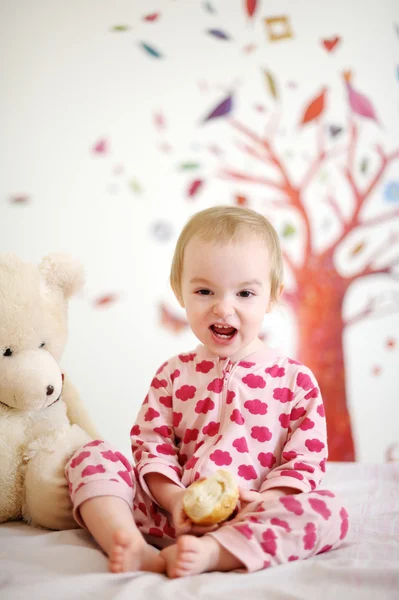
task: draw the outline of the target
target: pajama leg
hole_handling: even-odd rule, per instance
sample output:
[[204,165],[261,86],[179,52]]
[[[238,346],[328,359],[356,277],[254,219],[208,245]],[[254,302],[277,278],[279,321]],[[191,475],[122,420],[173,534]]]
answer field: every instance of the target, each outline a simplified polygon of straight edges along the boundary
[[73,516],[80,526],[85,526],[80,514],[79,508],[82,503],[95,497],[108,496],[116,496],[126,501],[132,511],[132,516],[138,528],[146,539],[151,543],[160,547],[171,544],[175,539],[175,533],[168,520],[166,513],[160,509],[142,489],[138,484],[135,471],[126,457],[103,441],[98,440],[87,443],[79,449],[66,465],[65,471],[69,486],[69,490],[73,505]]
[[69,491],[73,505],[73,514],[76,521],[84,528],[84,524],[81,518],[79,508],[82,503],[91,498],[102,496],[114,496],[122,498],[132,508],[136,485],[133,469],[128,460],[120,453],[114,450],[102,440],[95,440],[84,445],[74,454],[66,466],[65,471],[69,486]]
[[227,522],[216,531],[208,534],[213,537],[226,549],[243,563],[248,571],[254,571],[300,559],[305,559],[340,546],[348,531],[348,513],[334,493],[327,490],[320,490],[312,492],[280,497],[264,502],[255,502],[247,506],[244,513],[238,515],[232,522]]

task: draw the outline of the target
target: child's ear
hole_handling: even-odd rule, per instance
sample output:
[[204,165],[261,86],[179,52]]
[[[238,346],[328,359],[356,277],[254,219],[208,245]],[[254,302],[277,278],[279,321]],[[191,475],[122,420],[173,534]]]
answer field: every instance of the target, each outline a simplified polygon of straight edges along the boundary
[[268,305],[267,305],[265,313],[268,313],[272,311],[273,305],[277,303],[282,294],[284,289],[284,285],[281,283],[277,291],[276,297],[274,300],[270,299]]

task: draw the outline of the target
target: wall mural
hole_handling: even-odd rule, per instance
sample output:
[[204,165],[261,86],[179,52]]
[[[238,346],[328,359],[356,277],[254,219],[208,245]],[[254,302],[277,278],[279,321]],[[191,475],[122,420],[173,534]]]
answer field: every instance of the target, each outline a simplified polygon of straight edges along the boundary
[[[247,159],[264,166],[268,175],[260,176],[236,167],[226,166],[225,156],[217,176],[240,183],[260,185],[277,193],[278,198],[269,202],[276,210],[289,209],[300,219],[288,220],[281,232],[285,265],[296,283],[284,295],[284,301],[290,305],[296,316],[298,333],[297,357],[311,368],[319,381],[324,400],[329,431],[330,460],[351,461],[356,458],[348,405],[343,340],[345,329],[364,319],[385,314],[398,306],[398,292],[392,288],[381,294],[372,295],[365,306],[348,320],[343,317],[343,306],[348,289],[357,280],[370,276],[384,275],[397,280],[398,256],[389,252],[399,240],[399,231],[394,232],[370,252],[368,239],[371,229],[399,217],[399,181],[386,179],[390,166],[399,163],[399,148],[388,152],[379,143],[369,147],[358,146],[363,127],[380,124],[373,104],[364,92],[358,89],[352,71],[344,71],[340,82],[348,107],[348,117],[343,116],[342,122],[332,124],[327,121],[325,115],[329,92],[326,86],[318,90],[305,107],[298,106],[298,133],[293,134],[293,148],[291,153],[295,153],[295,138],[299,142],[302,128],[315,128],[313,155],[307,154],[306,163],[298,184],[292,177],[289,164],[290,152],[279,152],[277,147],[278,123],[282,116],[277,110],[268,115],[261,127],[255,129],[234,116],[235,96],[230,93],[208,111],[200,126],[218,119],[236,134],[230,143],[237,146]],[[333,219],[338,226],[335,236],[321,250],[315,243],[315,228],[320,226],[311,217],[312,208],[307,201],[308,190],[316,178],[326,178],[325,165],[335,163],[335,178],[341,178],[346,189],[344,205],[331,185],[322,200],[328,205],[330,214],[322,226],[328,228]],[[264,17],[267,39],[272,42],[289,39],[294,36],[289,16]],[[201,176],[201,164],[188,161],[180,165],[181,170],[197,170],[186,191],[186,200],[191,201],[198,197],[206,182]],[[186,323],[163,303],[160,307],[162,325],[179,333]],[[366,258],[355,272],[346,276],[337,265],[336,256],[343,247],[348,263],[355,258]],[[281,93],[277,77],[269,70],[264,69],[264,77],[269,99],[278,102]],[[368,216],[368,205],[375,190],[383,181],[385,185],[377,215]],[[301,258],[297,261],[285,242],[293,235],[300,236]],[[342,41],[338,35],[320,41],[326,52],[332,53]],[[224,154],[218,144],[220,130],[216,128],[209,148],[216,155]],[[226,42],[232,39],[227,31],[211,28],[206,33]],[[259,3],[247,0],[243,5],[249,17],[253,18]],[[247,195],[237,194],[232,201],[239,205],[252,206]],[[159,113],[154,121],[159,130],[165,131],[165,117]],[[147,45],[144,49],[154,57],[161,58],[163,53]],[[393,336],[387,343],[387,349],[395,349],[397,339]],[[172,146],[163,140],[161,149],[167,153]],[[209,1],[203,6],[210,12],[215,11]],[[259,102],[257,111],[270,112]],[[250,44],[243,51],[250,52],[255,50]],[[374,153],[378,163],[368,158]],[[288,87],[295,87],[296,83],[288,82]]]

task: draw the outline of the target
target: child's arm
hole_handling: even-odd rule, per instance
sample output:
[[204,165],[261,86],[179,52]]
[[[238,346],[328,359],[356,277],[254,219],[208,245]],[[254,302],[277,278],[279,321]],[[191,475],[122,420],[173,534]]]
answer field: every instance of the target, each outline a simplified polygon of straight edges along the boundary
[[183,496],[185,492],[185,488],[181,488],[173,482],[161,474],[155,472],[146,474],[145,479],[153,497],[159,505],[167,511],[172,517],[173,524],[176,530],[176,536],[188,533],[191,529],[192,523],[183,510]]
[[183,489],[161,474],[157,473],[148,473],[145,477],[146,482],[150,490],[152,495],[156,500],[158,504],[168,512],[172,513],[173,508],[180,498],[185,492],[185,487]]
[[156,503],[163,505],[162,500],[159,502],[150,489],[147,479],[150,474],[162,475],[164,479],[176,488],[184,488],[181,482],[182,471],[178,461],[179,451],[175,441],[173,421],[172,394],[172,386],[169,365],[164,365],[157,373],[151,383],[149,391],[144,401],[134,426],[131,431],[131,440],[132,452],[134,457],[141,486]]
[[294,392],[295,398],[291,412],[291,416],[287,439],[281,453],[282,459],[280,465],[269,472],[259,491],[267,493],[269,498],[269,491],[276,489],[286,491],[292,489],[294,493],[311,491],[318,486],[325,471],[325,465],[328,454],[326,424],[324,409],[319,387],[311,371],[302,365],[298,370]]

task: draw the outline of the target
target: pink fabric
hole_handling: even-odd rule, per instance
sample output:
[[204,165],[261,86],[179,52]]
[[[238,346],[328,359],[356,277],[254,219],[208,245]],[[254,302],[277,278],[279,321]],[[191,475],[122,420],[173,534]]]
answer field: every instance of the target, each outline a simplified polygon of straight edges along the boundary
[[311,491],[319,485],[324,471],[327,454],[326,426],[324,409],[318,385],[310,369],[270,349],[255,353],[236,363],[210,355],[205,346],[198,346],[195,351],[176,356],[162,365],[154,378],[131,433],[132,452],[136,461],[141,487],[151,496],[144,478],[148,473],[158,472],[184,487],[201,477],[208,476],[219,468],[226,468],[235,475],[241,488],[263,491],[276,487],[288,487],[305,492]]
[[[341,544],[348,531],[348,515],[340,500],[326,489],[312,492],[274,498],[265,502],[255,502],[246,507],[245,513],[221,525],[218,530],[210,534],[224,547],[241,561],[248,571],[255,571],[294,560],[304,559],[337,547]],[[79,506],[89,498],[112,495],[122,498],[132,507],[133,517],[140,530],[149,542],[161,548],[175,542],[175,531],[169,521],[167,513],[158,507],[138,484],[136,474],[125,457],[101,440],[84,445],[70,460],[66,469],[75,517],[80,524],[84,526],[79,513]]]

